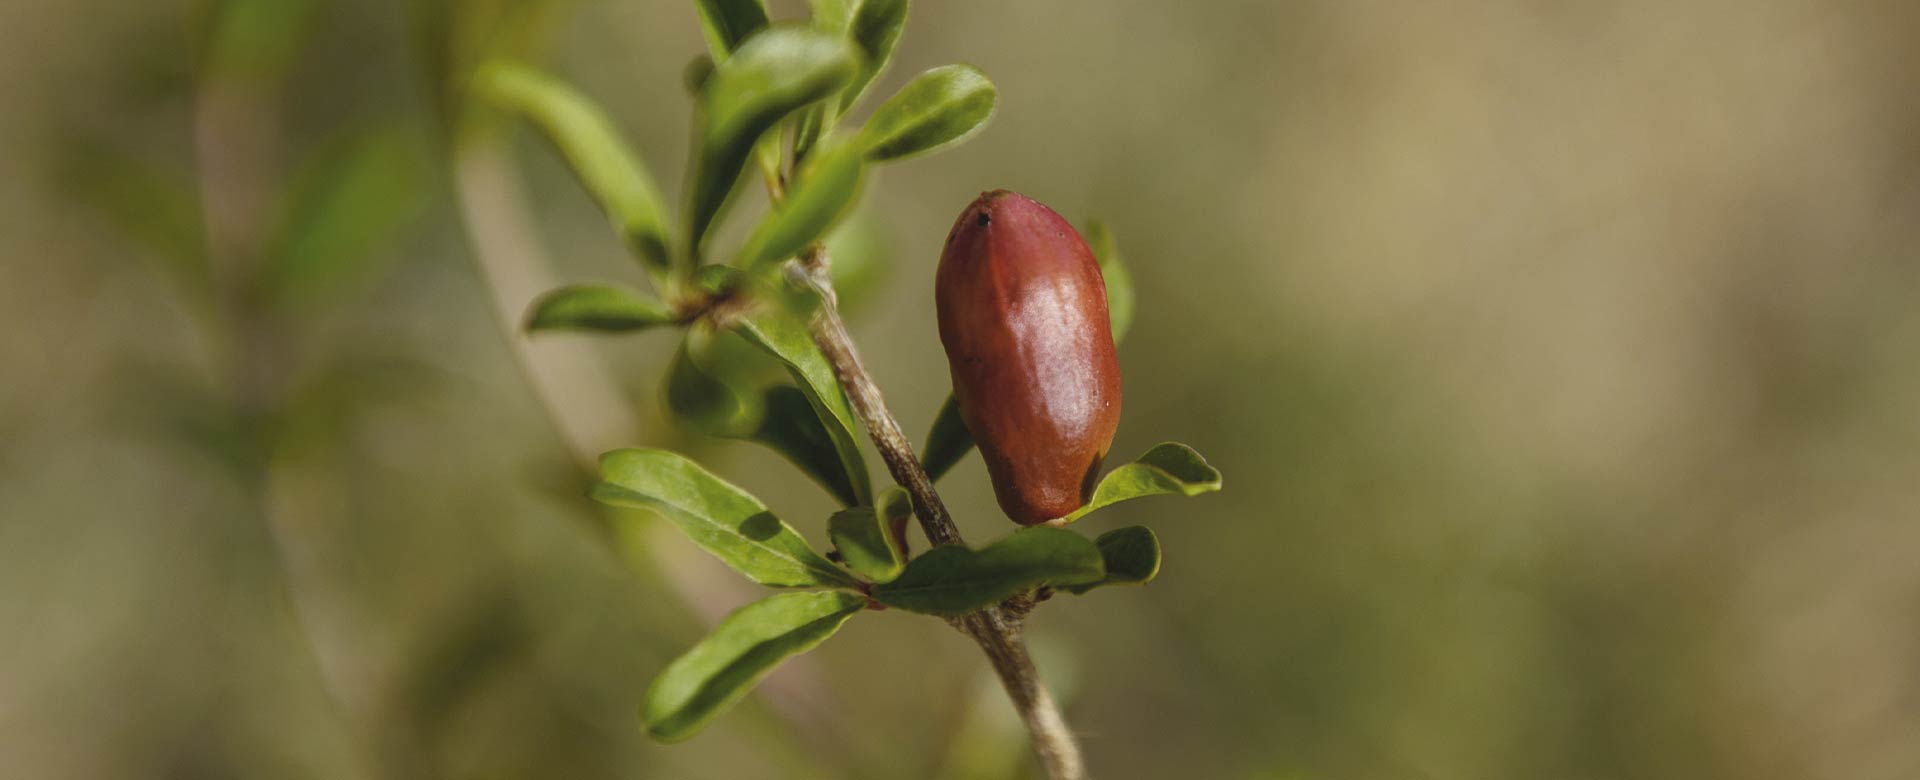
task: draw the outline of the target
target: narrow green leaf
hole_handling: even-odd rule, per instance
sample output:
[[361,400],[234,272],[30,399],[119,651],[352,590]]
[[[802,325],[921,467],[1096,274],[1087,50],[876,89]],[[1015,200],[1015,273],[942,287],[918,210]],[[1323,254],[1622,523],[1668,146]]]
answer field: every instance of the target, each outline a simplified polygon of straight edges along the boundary
[[861,132],[860,140],[867,147],[869,160],[890,161],[935,151],[959,143],[985,126],[994,112],[997,90],[982,72],[970,65],[954,64],[932,69],[920,74],[874,112]]
[[1043,526],[1023,529],[976,552],[956,544],[938,547],[914,559],[894,581],[873,587],[872,597],[883,604],[915,612],[943,615],[957,615],[980,609],[1042,584],[1066,586],[1097,582],[1105,576],[1100,551],[1092,541],[1069,530]]
[[1118,467],[1103,477],[1087,504],[1066,517],[1065,521],[1070,522],[1112,504],[1136,498],[1157,495],[1176,495],[1191,496],[1218,491],[1222,485],[1220,472],[1207,463],[1200,454],[1184,444],[1169,442],[1156,445],[1133,462]]
[[909,0],[858,0],[858,7],[854,9],[846,32],[864,57],[860,71],[842,94],[838,110],[843,114],[856,105],[869,86],[887,66],[904,29],[909,8]]
[[837,36],[792,26],[775,26],[747,40],[731,58],[719,63],[705,85],[700,102],[699,145],[691,170],[686,238],[696,250],[716,221],[760,138],[785,116],[836,93],[848,83],[858,66],[858,56],[849,43]]
[[901,510],[910,513],[910,501],[903,490],[896,487],[885,492],[877,502],[878,507],[853,507],[836,512],[829,520],[829,534],[844,563],[856,572],[877,583],[889,582],[899,575],[906,562],[905,552],[894,532],[895,523],[906,516]]
[[1143,526],[1129,526],[1110,531],[1095,539],[1106,568],[1106,578],[1094,583],[1070,586],[1066,589],[1078,595],[1095,588],[1110,585],[1130,584],[1143,585],[1151,581],[1158,573],[1161,561],[1161,549],[1155,533]]
[[769,25],[769,16],[763,0],[695,0],[705,36],[715,61],[723,61],[749,37]]
[[857,197],[864,166],[861,148],[851,142],[831,145],[806,160],[789,185],[785,198],[776,204],[748,237],[735,264],[739,268],[753,270],[794,255],[807,245],[821,238],[847,213]]
[[603,455],[600,461],[600,482],[593,487],[591,497],[610,505],[652,509],[672,520],[699,545],[756,583],[777,587],[813,586],[852,587],[858,582],[809,547],[805,540],[751,495],[713,475],[693,461],[670,451],[647,449],[621,449]]
[[684,741],[741,699],[763,678],[787,658],[808,651],[835,633],[851,616],[866,607],[867,599],[856,594],[833,592],[783,593],[749,604],[728,616],[710,635],[674,661],[651,684],[642,704],[641,718],[649,735],[664,742]]
[[[858,445],[860,427],[827,359],[812,340],[805,322],[781,306],[761,306],[736,318],[733,324],[734,331],[785,364],[823,424],[861,500],[856,503],[866,504],[871,492],[868,472]],[[727,278],[741,278],[739,270],[723,266],[713,266],[703,270],[701,283],[711,285]]]
[[975,445],[958,407],[956,398],[950,394],[938,413],[926,443],[922,461],[931,479],[937,481],[971,451]]
[[[804,391],[787,383],[764,387],[744,374],[748,373],[713,364],[722,358],[707,347],[715,336],[698,327],[691,329],[669,368],[665,390],[667,406],[677,419],[696,432],[717,437],[752,441],[774,450],[849,507],[865,501],[848,472],[833,439]],[[742,344],[756,358],[765,359],[758,347]],[[725,338],[739,338],[728,333]]]
[[396,123],[344,136],[302,166],[276,232],[268,283],[273,293],[285,299],[316,301],[376,275],[391,256],[378,251],[397,231],[424,209],[425,195],[424,145],[412,128]]
[[798,387],[782,384],[764,390],[762,401],[765,414],[749,438],[776,451],[798,467],[845,506],[855,506],[864,502],[867,488],[864,470],[858,479],[850,472],[834,438],[816,411],[808,394]]
[[598,204],[632,251],[636,253],[659,284],[670,263],[670,241],[662,196],[641,160],[631,152],[610,118],[593,101],[562,82],[530,68],[498,60],[483,67],[476,78],[477,89],[498,108],[522,115],[539,127],[567,161],[572,171]]
[[602,284],[574,284],[555,289],[541,296],[532,306],[525,326],[527,331],[558,330],[581,330],[615,332],[626,332],[677,322],[677,314],[659,301],[622,287]]
[[1086,238],[1098,261],[1106,287],[1111,332],[1116,345],[1121,343],[1132,322],[1135,306],[1135,292],[1131,275],[1115,243],[1111,232],[1105,222],[1096,218],[1088,221]]

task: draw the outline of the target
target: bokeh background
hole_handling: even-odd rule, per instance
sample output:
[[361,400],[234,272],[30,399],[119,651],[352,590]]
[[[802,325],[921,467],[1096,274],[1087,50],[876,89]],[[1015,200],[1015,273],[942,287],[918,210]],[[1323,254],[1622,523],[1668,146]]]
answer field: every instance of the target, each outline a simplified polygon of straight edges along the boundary
[[[979,190],[1008,187],[1112,226],[1140,287],[1116,454],[1175,438],[1195,445],[1228,475],[1225,492],[1194,501],[1140,501],[1091,518],[1091,530],[1150,522],[1169,556],[1152,587],[1106,590],[1036,616],[1033,638],[1100,778],[1917,778],[1920,774],[1920,5],[1898,1],[1490,3],[919,0],[882,94],[928,66],[968,60],[999,83],[999,115],[982,137],[951,152],[880,170],[838,251],[882,270],[852,324],[896,414],[920,437],[947,388],[931,310],[932,269],[949,220]],[[510,339],[503,326],[547,280],[640,276],[553,153],[524,132],[496,131],[455,153],[434,74],[449,59],[435,29],[489,29],[606,104],[663,183],[680,182],[690,117],[681,71],[703,49],[690,2],[580,0],[543,17],[513,2],[4,0],[0,8],[0,776],[12,778],[1014,778],[1033,772],[975,648],[936,622],[889,613],[863,617],[690,744],[649,744],[632,715],[646,680],[716,617],[753,596],[681,541],[588,503],[570,441],[689,448],[821,542],[830,500],[766,451],[677,432],[654,398],[672,337]],[[945,494],[976,541],[1004,530],[977,458],[945,480]],[[567,433],[553,407],[591,423]]]

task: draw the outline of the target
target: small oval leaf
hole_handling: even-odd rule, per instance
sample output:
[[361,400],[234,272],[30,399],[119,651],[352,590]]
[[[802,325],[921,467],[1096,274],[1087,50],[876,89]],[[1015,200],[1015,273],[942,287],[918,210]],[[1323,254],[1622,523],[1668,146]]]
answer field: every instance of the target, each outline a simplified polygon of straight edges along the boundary
[[970,65],[954,64],[931,69],[919,75],[874,112],[862,130],[860,139],[872,161],[890,161],[935,151],[961,142],[983,127],[992,116],[997,98],[997,90],[982,72]]
[[1092,541],[1065,529],[1039,526],[1022,529],[976,552],[959,545],[940,546],[912,560],[896,580],[873,587],[871,597],[884,604],[913,612],[951,616],[978,610],[1043,584],[1070,586],[1101,581],[1106,576],[1100,552]]
[[674,521],[696,543],[756,583],[776,587],[820,586],[853,588],[858,582],[813,550],[801,536],[750,495],[679,454],[656,449],[623,449],[604,454],[600,461],[600,482],[591,489],[592,498],[608,505],[651,509]]
[[670,263],[670,244],[665,207],[657,186],[638,157],[631,152],[608,116],[593,101],[559,81],[528,67],[498,60],[483,67],[476,77],[477,89],[497,107],[522,115],[539,127],[567,161],[572,171],[606,214],[631,250],[639,257],[659,285]]
[[1174,495],[1193,496],[1221,490],[1221,473],[1212,467],[1200,454],[1183,444],[1168,441],[1153,447],[1133,462],[1120,466],[1103,477],[1089,502],[1065,518],[1068,523],[1112,504],[1136,498],[1158,495]]
[[853,507],[836,512],[829,520],[829,534],[844,563],[855,572],[877,583],[889,582],[899,575],[906,562],[905,552],[894,532],[896,522],[905,518],[901,508],[910,511],[905,492],[896,487],[888,490],[877,502],[878,507]]
[[671,309],[658,301],[623,287],[600,284],[574,284],[552,290],[538,298],[531,307],[525,327],[529,332],[551,330],[580,330],[610,332],[627,332],[676,322],[677,316]]
[[1106,570],[1105,578],[1097,582],[1066,587],[1071,593],[1082,594],[1097,587],[1125,584],[1145,585],[1157,576],[1161,561],[1161,549],[1155,533],[1143,526],[1130,526],[1107,532],[1096,539]]
[[851,616],[866,607],[867,599],[856,594],[833,592],[782,593],[744,606],[724,619],[709,636],[669,664],[650,686],[642,703],[641,717],[649,736],[668,743],[689,738],[748,694],[754,686],[784,660],[813,648],[835,633]]
[[765,30],[743,43],[733,56],[717,64],[712,75],[706,80],[700,102],[699,148],[690,169],[687,239],[696,250],[718,217],[760,138],[785,116],[842,90],[858,68],[858,56],[849,43],[840,37],[805,28],[783,25]]
[[794,255],[807,245],[821,238],[847,213],[857,197],[864,167],[863,151],[854,143],[830,144],[807,158],[795,175],[784,196],[758,224],[745,242],[735,265],[751,271]]

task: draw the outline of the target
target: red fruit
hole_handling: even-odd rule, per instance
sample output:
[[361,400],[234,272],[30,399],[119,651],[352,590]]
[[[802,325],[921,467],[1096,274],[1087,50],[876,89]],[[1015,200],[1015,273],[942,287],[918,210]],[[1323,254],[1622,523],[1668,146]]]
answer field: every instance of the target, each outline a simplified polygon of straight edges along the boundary
[[1086,503],[1119,422],[1122,383],[1109,323],[1105,285],[1095,256],[1074,228],[1053,210],[1020,194],[1002,190],[983,194],[962,213],[949,234],[937,273],[936,296],[940,334],[949,359],[955,396],[962,416],[985,460],[1001,508],[1013,520],[1026,526],[1065,516]]

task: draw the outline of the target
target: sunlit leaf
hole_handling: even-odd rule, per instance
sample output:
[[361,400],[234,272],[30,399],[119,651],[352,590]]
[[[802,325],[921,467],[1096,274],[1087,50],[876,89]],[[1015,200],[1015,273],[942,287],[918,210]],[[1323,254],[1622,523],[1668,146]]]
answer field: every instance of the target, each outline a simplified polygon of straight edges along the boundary
[[591,100],[560,81],[521,65],[495,61],[482,69],[476,79],[477,88],[499,108],[520,114],[536,124],[564,157],[580,182],[604,211],[618,233],[659,282],[671,262],[670,244],[665,207],[657,186],[638,157],[632,153],[609,117]]
[[837,631],[844,622],[867,605],[867,599],[856,594],[834,592],[783,593],[750,604],[732,613],[708,636],[670,664],[651,684],[642,704],[641,716],[649,735],[666,743],[685,740],[744,697],[753,687],[784,660],[813,648]]
[[1098,261],[1106,287],[1110,325],[1114,342],[1119,344],[1130,327],[1135,310],[1135,293],[1131,275],[1115,243],[1111,232],[1103,220],[1093,219],[1088,222],[1086,238]]
[[652,449],[623,449],[604,454],[600,461],[600,480],[590,492],[596,500],[611,505],[652,509],[673,521],[696,543],[756,583],[778,587],[807,586],[852,587],[857,581],[813,550],[801,536],[750,495],[677,453]]
[[895,530],[911,511],[911,504],[904,491],[896,487],[884,492],[873,507],[853,507],[836,512],[829,520],[829,535],[844,563],[854,571],[876,583],[889,582],[899,575],[906,561],[906,553]]
[[1161,549],[1155,533],[1143,526],[1130,526],[1106,532],[1095,540],[1103,558],[1106,575],[1101,581],[1065,587],[1072,592],[1080,595],[1097,587],[1124,584],[1143,585],[1151,581],[1158,573],[1161,561]]
[[1133,462],[1118,467],[1103,477],[1086,505],[1068,515],[1065,520],[1070,522],[1114,503],[1153,495],[1172,495],[1193,496],[1221,490],[1221,474],[1198,453],[1184,444],[1169,442],[1156,445]]
[[887,66],[905,26],[910,0],[859,0],[846,31],[858,48],[863,58],[861,69],[842,95],[839,107],[841,114],[851,109],[865,93],[868,87]]
[[790,257],[823,236],[845,215],[857,198],[864,162],[860,147],[851,143],[837,143],[808,158],[788,186],[785,198],[775,205],[749,235],[736,262],[738,268],[752,269]]
[[350,135],[318,154],[299,172],[276,235],[268,283],[276,295],[309,302],[346,289],[377,274],[392,256],[379,251],[400,229],[425,209],[425,143],[412,128],[397,123]]
[[675,323],[678,317],[673,310],[655,299],[619,286],[600,284],[574,284],[555,289],[543,295],[531,306],[526,325],[527,331],[558,330],[579,330],[613,332],[624,332]]
[[1042,584],[1066,586],[1097,582],[1105,576],[1100,550],[1092,541],[1069,530],[1043,526],[1023,529],[976,552],[956,544],[937,547],[912,560],[895,580],[872,588],[872,597],[883,604],[915,612],[944,615],[957,615],[980,609]]
[[696,249],[718,217],[760,138],[784,117],[845,87],[858,67],[858,56],[845,39],[817,31],[793,26],[776,26],[752,37],[731,57],[719,63],[707,81],[700,101],[699,142],[688,193],[686,240]]
[[955,64],[935,68],[920,74],[875,111],[861,131],[860,140],[867,148],[869,158],[876,161],[890,161],[935,151],[961,142],[985,126],[992,116],[997,98],[996,88],[981,71],[969,65]]
[[695,0],[705,36],[715,61],[723,60],[753,34],[768,26],[769,19],[764,0]]

